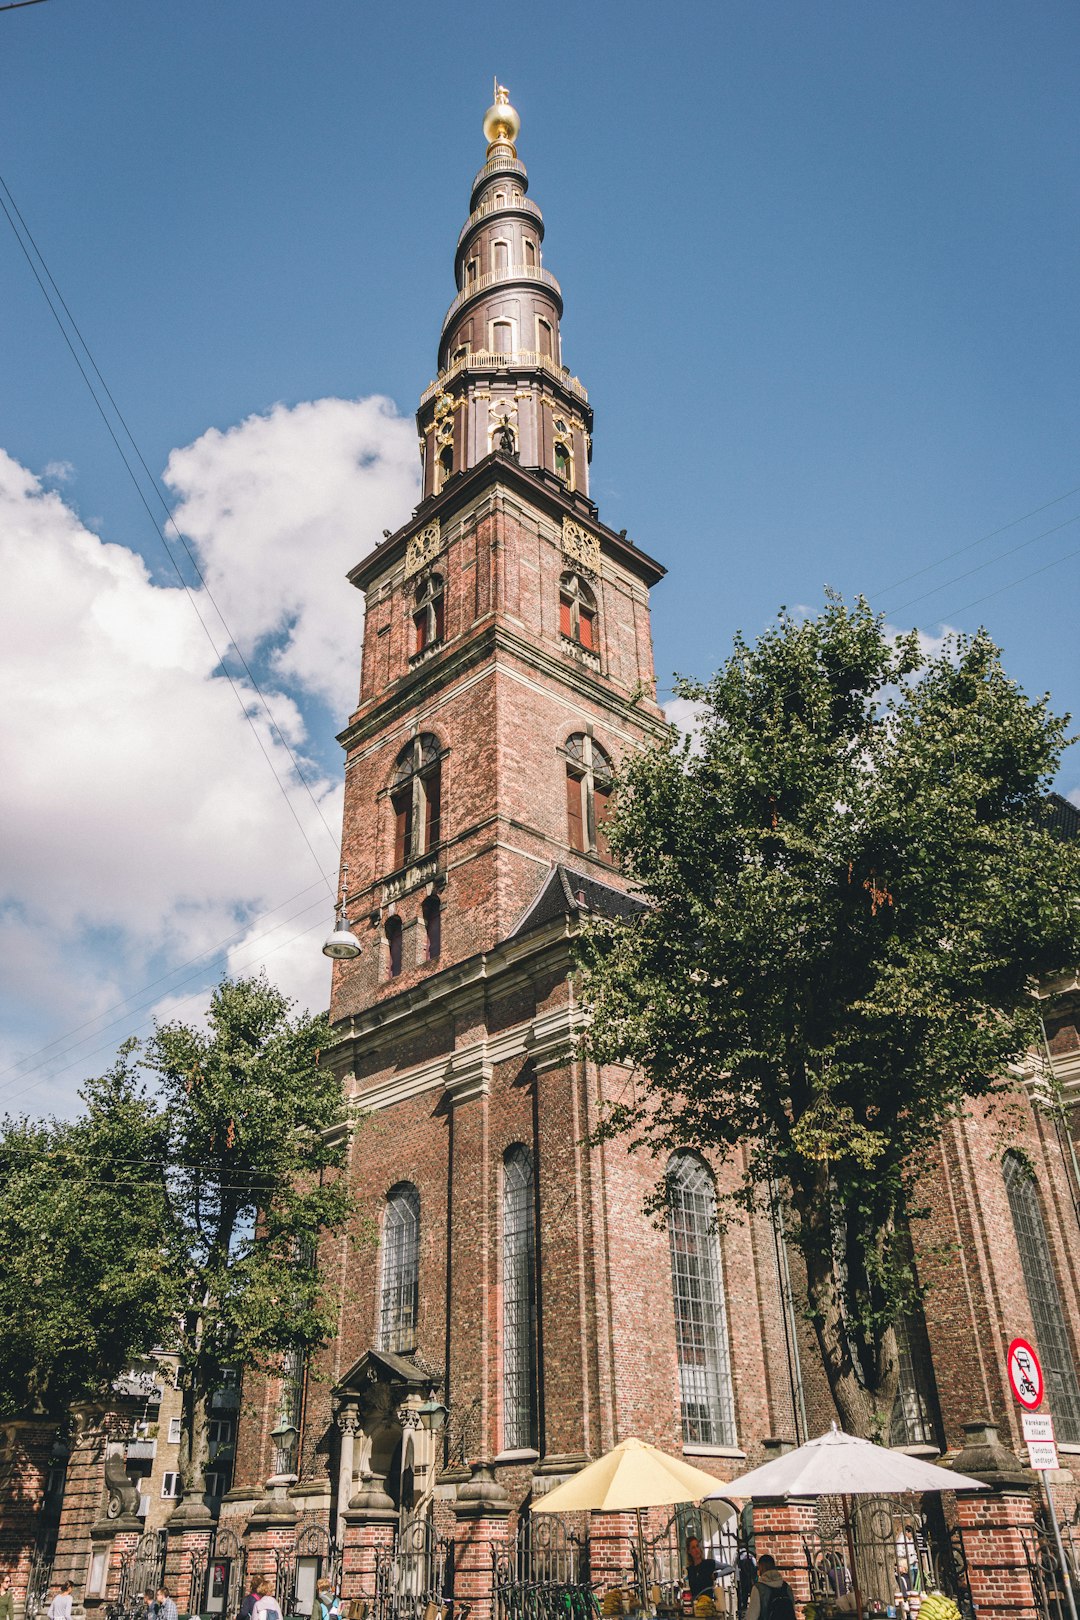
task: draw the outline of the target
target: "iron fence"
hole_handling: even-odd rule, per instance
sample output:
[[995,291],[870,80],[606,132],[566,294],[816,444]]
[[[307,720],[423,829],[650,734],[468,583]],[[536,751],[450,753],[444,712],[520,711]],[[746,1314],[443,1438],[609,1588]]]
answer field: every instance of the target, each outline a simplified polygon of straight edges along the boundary
[[284,1616],[311,1615],[319,1582],[327,1580],[337,1592],[340,1584],[340,1551],[329,1531],[319,1524],[311,1523],[299,1529],[292,1549],[276,1554],[275,1595]]
[[433,1519],[427,1516],[408,1521],[399,1531],[393,1546],[377,1549],[375,1564],[374,1620],[426,1620],[452,1605],[453,1546],[450,1540],[437,1535]]
[[1044,1509],[1037,1515],[1035,1529],[1024,1537],[1028,1571],[1041,1620],[1072,1620],[1073,1611],[1069,1601],[1070,1592],[1075,1609],[1080,1610],[1080,1505],[1072,1518],[1057,1523],[1065,1562],[1062,1566],[1051,1524]]
[[48,1607],[48,1595],[52,1581],[52,1571],[55,1554],[55,1537],[37,1543],[32,1554],[25,1598],[25,1620],[37,1620]]
[[939,1590],[954,1600],[967,1620],[975,1620],[963,1544],[958,1529],[949,1526],[940,1497],[928,1496],[923,1506],[918,1499],[882,1495],[853,1498],[849,1537],[842,1498],[820,1497],[816,1505],[817,1530],[803,1544],[812,1598],[825,1603],[848,1596],[858,1587],[865,1611],[884,1615],[890,1609],[902,1620],[915,1620],[925,1593]]
[[[659,1531],[642,1537],[645,1561],[644,1584],[650,1591],[654,1605],[666,1609],[678,1608],[685,1583],[688,1561],[687,1544],[692,1537],[701,1543],[704,1557],[713,1560],[717,1567],[717,1585],[721,1598],[721,1612],[734,1616],[743,1612],[753,1581],[753,1566],[747,1563],[748,1549],[744,1527],[740,1515],[726,1516],[718,1515],[706,1506],[687,1505],[678,1507]],[[641,1585],[640,1557],[636,1539],[630,1539],[627,1564],[634,1585]]]
[[143,1533],[133,1549],[122,1557],[117,1602],[110,1612],[116,1620],[136,1620],[145,1612],[140,1595],[147,1590],[154,1592],[163,1583],[167,1545],[167,1536],[164,1530]]
[[220,1525],[215,1531],[205,1552],[192,1554],[189,1607],[192,1614],[225,1616],[229,1620],[237,1615],[243,1595],[246,1560],[246,1549],[234,1531]]

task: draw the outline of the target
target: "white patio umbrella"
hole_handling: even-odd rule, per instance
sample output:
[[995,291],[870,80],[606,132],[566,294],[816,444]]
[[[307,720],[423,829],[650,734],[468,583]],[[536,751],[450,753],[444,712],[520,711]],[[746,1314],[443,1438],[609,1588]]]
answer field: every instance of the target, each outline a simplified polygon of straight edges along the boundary
[[[531,1504],[532,1513],[584,1511],[636,1512],[639,1569],[643,1604],[648,1601],[641,1509],[696,1501],[730,1490],[713,1476],[646,1442],[630,1437]],[[732,1503],[724,1502],[724,1510],[713,1514],[721,1522],[735,1513]]]
[[858,1587],[852,1521],[851,1497],[855,1495],[880,1495],[986,1489],[985,1483],[843,1432],[834,1424],[830,1431],[723,1485],[724,1496],[785,1498],[827,1496],[843,1497],[845,1526],[858,1616],[862,1614],[862,1600]]

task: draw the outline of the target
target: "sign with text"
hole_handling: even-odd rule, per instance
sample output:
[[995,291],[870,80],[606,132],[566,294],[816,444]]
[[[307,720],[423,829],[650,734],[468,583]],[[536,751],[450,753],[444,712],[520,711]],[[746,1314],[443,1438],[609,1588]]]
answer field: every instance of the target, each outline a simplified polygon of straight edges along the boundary
[[1036,1414],[1025,1412],[1021,1417],[1022,1436],[1026,1442],[1046,1441],[1053,1442],[1055,1438],[1053,1419],[1051,1413],[1041,1414]]
[[1034,1470],[1039,1471],[1056,1470],[1059,1466],[1058,1456],[1055,1441],[1027,1441],[1030,1467]]
[[1044,1384],[1041,1366],[1034,1348],[1025,1339],[1017,1338],[1010,1343],[1007,1355],[1007,1367],[1010,1384],[1016,1399],[1027,1411],[1034,1411],[1042,1402],[1044,1391]]

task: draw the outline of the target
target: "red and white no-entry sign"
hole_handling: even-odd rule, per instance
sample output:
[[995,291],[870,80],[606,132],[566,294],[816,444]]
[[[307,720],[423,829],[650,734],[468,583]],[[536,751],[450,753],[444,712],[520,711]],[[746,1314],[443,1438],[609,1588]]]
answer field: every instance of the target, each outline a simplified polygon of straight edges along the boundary
[[1041,1365],[1034,1349],[1025,1339],[1017,1338],[1010,1343],[1007,1356],[1007,1367],[1010,1384],[1016,1399],[1026,1410],[1033,1411],[1041,1404],[1044,1393],[1044,1383]]

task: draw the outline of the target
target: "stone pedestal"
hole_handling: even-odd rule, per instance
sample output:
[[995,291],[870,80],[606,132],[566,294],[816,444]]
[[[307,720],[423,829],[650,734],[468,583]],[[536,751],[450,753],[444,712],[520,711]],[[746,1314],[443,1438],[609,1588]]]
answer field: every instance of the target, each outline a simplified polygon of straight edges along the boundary
[[984,1418],[964,1425],[965,1445],[958,1455],[945,1464],[959,1473],[985,1481],[986,1491],[957,1492],[956,1503],[972,1599],[978,1620],[1035,1620],[1039,1611],[1029,1569],[1028,1551],[1035,1548],[1034,1474],[999,1442],[996,1427]]
[[455,1602],[472,1604],[474,1620],[490,1620],[494,1612],[494,1555],[506,1544],[507,1522],[513,1507],[505,1490],[495,1479],[489,1463],[477,1463],[472,1466],[472,1478],[462,1489],[454,1506],[455,1524],[454,1542]]
[[363,1599],[371,1610],[376,1595],[377,1567],[381,1555],[392,1552],[398,1520],[398,1510],[380,1482],[370,1477],[363,1481],[341,1518],[343,1523],[341,1588],[343,1599]]

